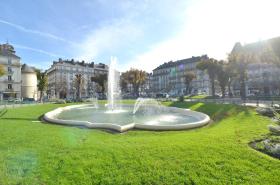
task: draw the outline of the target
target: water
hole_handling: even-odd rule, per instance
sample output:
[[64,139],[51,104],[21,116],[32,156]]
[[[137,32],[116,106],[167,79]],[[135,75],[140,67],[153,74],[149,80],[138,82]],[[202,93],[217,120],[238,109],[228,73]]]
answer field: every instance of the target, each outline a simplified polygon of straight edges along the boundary
[[108,112],[112,112],[117,111],[119,109],[121,109],[119,104],[116,104],[116,100],[120,100],[120,76],[119,72],[117,72],[115,67],[117,62],[117,61],[116,57],[111,57],[111,62],[109,66],[108,79],[108,86],[107,95],[108,105],[107,103]]
[[162,112],[164,108],[165,107],[161,106],[160,102],[154,99],[148,98],[138,98],[135,103],[134,105],[133,114],[136,114],[137,111],[141,111],[142,113],[148,115],[146,114],[151,114],[158,113]]
[[[147,125],[175,125],[189,123],[200,120],[197,118],[192,116],[181,114],[181,113],[171,109],[167,111],[165,110],[156,114],[146,114],[140,111],[141,107],[134,115],[134,105],[123,105],[121,110],[116,110],[111,113],[108,113],[107,107],[100,105],[98,109],[94,108],[92,104],[82,108],[75,108],[68,110],[64,111],[58,115],[58,119],[70,120],[74,120],[89,121],[96,124],[102,123],[115,124],[123,126],[132,123]],[[153,105],[148,105],[144,106],[147,108],[154,109]]]
[[99,107],[98,102],[98,101],[97,97],[92,97],[91,100],[92,105],[96,108],[98,108]]

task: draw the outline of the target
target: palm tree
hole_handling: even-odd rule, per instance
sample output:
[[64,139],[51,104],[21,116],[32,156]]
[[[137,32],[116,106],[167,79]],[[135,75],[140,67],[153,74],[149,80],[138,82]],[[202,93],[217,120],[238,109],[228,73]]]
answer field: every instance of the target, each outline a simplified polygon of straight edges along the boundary
[[240,85],[240,95],[242,99],[246,99],[246,87],[247,71],[249,63],[258,59],[256,55],[249,51],[244,51],[244,50],[241,45],[237,47],[236,47],[235,51],[234,51],[230,54],[228,59],[229,61],[229,62],[233,68],[234,69],[231,69],[236,71],[237,80],[238,78]]
[[121,74],[120,78],[120,82],[121,90],[123,93],[128,91],[128,74],[129,73],[125,72]]
[[225,62],[224,61],[220,61],[220,64],[218,65],[217,78],[218,82],[222,92],[222,96],[224,99],[225,95],[226,87],[228,84],[230,80],[230,77],[227,71],[226,70]]
[[42,103],[44,92],[47,88],[47,74],[44,72],[39,71],[41,70],[36,70],[38,83],[37,85],[38,89],[39,92],[40,90],[40,100]]
[[230,63],[230,62],[226,64],[224,62],[224,70],[227,74],[229,79],[228,80],[227,87],[228,85],[228,91],[229,97],[232,97],[233,95],[231,88],[232,83],[235,78],[237,77],[237,73],[233,65],[233,63]]
[[125,81],[121,83],[123,84],[127,83],[132,85],[134,92],[137,97],[139,96],[139,90],[140,86],[144,84],[146,80],[146,75],[148,74],[144,71],[136,69],[130,69],[130,70],[123,73],[123,78],[121,79]]
[[101,88],[101,93],[104,93],[105,91],[106,84],[108,76],[106,75],[108,74],[101,74],[97,76],[91,78],[92,81],[98,84]]
[[0,65],[0,77],[6,74],[6,72],[3,65]]
[[187,94],[189,94],[191,89],[190,88],[191,83],[196,77],[195,73],[190,71],[188,72],[186,72],[185,77],[186,91]]
[[78,101],[81,100],[81,89],[84,83],[84,80],[82,74],[76,74],[75,76],[74,85],[76,89],[76,98]]
[[203,60],[198,63],[196,67],[197,67],[197,69],[205,71],[206,70],[208,74],[210,80],[211,86],[211,91],[212,91],[211,93],[214,98],[215,94],[215,81],[216,75],[218,71],[218,64],[217,60],[216,60],[212,58],[211,59]]

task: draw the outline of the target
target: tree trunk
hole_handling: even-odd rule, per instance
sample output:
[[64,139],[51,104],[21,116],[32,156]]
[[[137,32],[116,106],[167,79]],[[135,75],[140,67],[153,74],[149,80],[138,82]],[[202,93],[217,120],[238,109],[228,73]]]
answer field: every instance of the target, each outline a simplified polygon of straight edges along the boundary
[[212,95],[214,98],[215,94],[215,80],[213,79],[211,79],[211,87]]
[[222,98],[225,98],[225,86],[223,87],[221,87],[222,94]]
[[229,81],[228,84],[228,93],[229,97],[232,97],[233,96],[231,90],[231,81]]
[[105,85],[101,85],[101,90],[103,94],[105,91]]
[[140,86],[136,85],[134,87],[134,92],[137,97],[139,97],[139,87]]
[[40,91],[40,102],[43,102],[43,91]]
[[245,78],[245,72],[242,72],[240,78],[240,95],[243,100],[247,99],[246,98],[246,93]]
[[77,92],[76,96],[78,101],[80,100],[80,87],[77,88]]

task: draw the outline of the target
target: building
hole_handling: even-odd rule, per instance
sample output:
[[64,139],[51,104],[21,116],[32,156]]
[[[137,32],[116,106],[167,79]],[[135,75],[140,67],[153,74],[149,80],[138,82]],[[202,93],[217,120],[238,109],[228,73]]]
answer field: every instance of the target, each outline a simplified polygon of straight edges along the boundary
[[0,77],[0,100],[4,99],[17,98],[21,98],[21,70],[20,57],[17,56],[13,46],[7,43],[5,44],[0,45],[0,64],[3,65],[5,70],[6,70],[6,74],[4,76]]
[[196,77],[191,83],[191,93],[202,93],[209,94],[210,92],[209,78],[207,73],[196,68],[197,63],[203,60],[209,59],[207,55],[201,55],[203,56],[194,57],[186,59],[175,61],[176,62],[171,61],[163,64],[159,66],[153,70],[152,82],[152,86],[153,92],[158,93],[167,93],[171,95],[181,95],[186,94],[185,74],[189,72],[193,72]]
[[65,60],[59,59],[58,61],[54,61],[51,67],[47,71],[48,84],[48,88],[47,93],[50,98],[69,98],[67,99],[75,98],[77,91],[75,84],[75,79],[77,74],[81,74],[83,81],[81,91],[81,97],[88,97],[92,96],[95,91],[96,91],[94,81],[93,83],[92,77],[96,76],[100,74],[108,74],[108,66],[102,63],[96,64],[92,63],[88,63],[71,60]]
[[23,99],[32,99],[37,100],[38,93],[37,88],[37,76],[36,72],[34,68],[29,66],[25,64],[23,64],[21,68],[21,77],[22,81],[21,86],[21,94]]
[[144,84],[140,86],[140,90],[138,91],[140,91],[140,95],[147,96],[151,96],[153,92],[152,83],[152,77],[153,77],[152,73],[147,73],[146,75],[146,79]]
[[[232,50],[231,54],[237,54],[240,52],[246,53],[253,57],[246,63],[248,63],[246,73],[247,71],[247,78],[245,83],[246,89],[246,95],[249,96],[256,95],[267,96],[276,95],[280,95],[280,37],[276,37],[278,38],[273,38],[268,40],[242,45],[240,43],[236,43]],[[234,95],[240,95],[240,85],[238,79],[236,79],[233,84],[233,91]],[[275,64],[269,60],[274,60]]]

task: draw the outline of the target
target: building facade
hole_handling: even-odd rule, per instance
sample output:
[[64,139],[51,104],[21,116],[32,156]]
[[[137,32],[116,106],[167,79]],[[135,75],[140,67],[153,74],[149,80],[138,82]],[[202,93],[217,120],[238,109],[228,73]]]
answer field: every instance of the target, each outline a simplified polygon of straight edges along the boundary
[[196,57],[175,61],[176,62],[171,61],[163,64],[159,66],[153,70],[152,82],[152,86],[153,92],[158,93],[167,93],[171,95],[182,95],[186,94],[186,90],[185,75],[189,72],[193,72],[196,77],[191,83],[191,92],[196,94],[200,93],[209,94],[210,92],[209,78],[206,72],[197,69],[196,66],[200,61],[208,59],[208,55],[201,55],[203,56]]
[[[242,45],[240,43],[236,43],[232,50],[231,54],[238,54],[238,52],[242,52],[252,57],[247,61],[246,68],[246,72],[247,76],[245,84],[246,88],[246,95],[249,96],[259,95],[260,96],[273,96],[280,95],[280,37],[276,37],[278,38],[273,38],[268,40]],[[240,94],[240,84],[237,78],[233,84],[234,95],[239,96]],[[271,61],[273,58],[273,62]]]
[[96,64],[92,63],[88,63],[71,60],[65,60],[59,59],[58,61],[54,61],[51,67],[47,70],[48,86],[47,95],[48,93],[49,98],[66,98],[70,99],[75,98],[77,91],[75,85],[75,81],[76,75],[81,74],[83,81],[81,90],[81,97],[88,97],[92,96],[95,91],[96,93],[95,84],[91,78],[100,74],[108,74],[108,66],[102,63]]
[[7,43],[5,44],[0,45],[0,65],[3,65],[6,72],[5,76],[0,77],[0,100],[4,99],[17,98],[21,98],[21,70],[20,57],[17,56],[13,46]]

